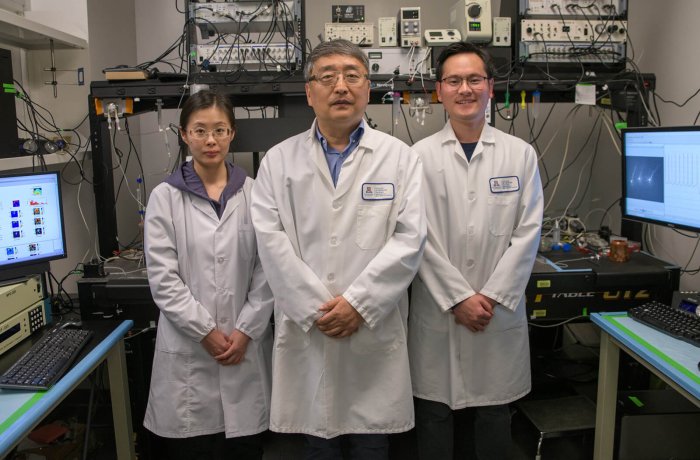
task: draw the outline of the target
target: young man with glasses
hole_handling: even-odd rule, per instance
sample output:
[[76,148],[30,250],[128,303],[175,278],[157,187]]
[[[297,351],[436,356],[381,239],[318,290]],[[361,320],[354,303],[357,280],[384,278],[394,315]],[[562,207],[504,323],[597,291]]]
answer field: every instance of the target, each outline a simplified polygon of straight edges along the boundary
[[[485,112],[493,92],[493,67],[487,53],[471,44],[460,42],[446,47],[438,58],[436,92],[450,118],[441,131],[415,144],[424,166],[428,239],[419,275],[413,283],[409,324],[409,349],[416,410],[416,425],[419,459],[453,459],[454,439],[467,439],[472,459],[511,459],[510,412],[507,404],[530,392],[530,366],[524,292],[537,251],[543,208],[543,197],[536,152],[525,142],[485,124]],[[469,421],[467,433],[453,433],[455,411],[464,409],[463,415]]]
[[399,140],[369,127],[362,119],[369,100],[368,59],[358,47],[342,39],[319,44],[309,55],[305,69],[307,101],[317,116],[310,129],[283,142],[269,150],[263,160],[253,189],[252,216],[263,266],[275,298],[275,345],[273,351],[273,379],[270,429],[274,431],[306,434],[308,459],[342,459],[342,446],[348,447],[351,458],[365,460],[388,459],[388,433],[405,432],[414,426],[412,397],[406,339],[407,289],[420,263],[426,233],[421,164],[416,153]]

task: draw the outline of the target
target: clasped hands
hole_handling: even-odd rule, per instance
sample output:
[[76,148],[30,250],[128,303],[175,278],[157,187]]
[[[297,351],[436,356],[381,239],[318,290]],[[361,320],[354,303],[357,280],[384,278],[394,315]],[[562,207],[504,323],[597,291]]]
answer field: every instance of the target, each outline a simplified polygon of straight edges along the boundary
[[319,309],[322,315],[316,322],[316,326],[321,332],[330,337],[337,338],[341,338],[348,337],[357,331],[363,322],[363,318],[347,300],[342,296],[338,296],[324,304]]
[[497,302],[489,297],[477,293],[455,305],[451,311],[454,317],[456,323],[464,326],[472,332],[477,332],[485,330],[494,314],[494,307]]
[[249,336],[239,330],[235,330],[228,336],[216,328],[209,332],[200,343],[211,356],[221,365],[236,365],[243,361],[247,348],[248,344],[251,340]]

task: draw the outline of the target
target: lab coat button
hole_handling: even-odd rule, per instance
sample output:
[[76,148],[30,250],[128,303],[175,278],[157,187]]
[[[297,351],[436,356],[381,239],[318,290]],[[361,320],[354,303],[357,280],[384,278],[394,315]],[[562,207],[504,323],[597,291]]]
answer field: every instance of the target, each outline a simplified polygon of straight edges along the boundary
[[335,280],[335,276],[334,273],[331,273],[327,275],[327,279],[329,282],[333,282]]
[[332,208],[335,210],[339,209],[341,206],[341,205],[340,201],[334,201],[332,204]]
[[475,199],[475,193],[474,191],[470,191],[468,194],[468,197],[469,201],[474,201]]
[[466,264],[468,268],[472,268],[474,265],[474,260],[470,259],[468,259],[466,263]]
[[473,234],[475,233],[474,226],[469,226],[467,231],[469,236],[475,235]]
[[217,262],[221,264],[222,263],[224,262],[225,258],[223,257],[218,257],[217,260]]
[[336,246],[338,242],[336,237],[335,236],[330,238],[330,243],[332,246]]

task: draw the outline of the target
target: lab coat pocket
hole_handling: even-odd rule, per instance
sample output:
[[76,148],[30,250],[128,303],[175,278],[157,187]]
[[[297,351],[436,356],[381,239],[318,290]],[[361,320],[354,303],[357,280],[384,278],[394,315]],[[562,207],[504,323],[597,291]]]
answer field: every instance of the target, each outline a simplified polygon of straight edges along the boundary
[[156,373],[161,381],[184,383],[187,382],[190,376],[193,354],[189,353],[174,352],[161,349],[157,349],[154,355],[154,364],[153,368],[155,369],[154,378]]
[[489,231],[492,235],[497,236],[510,235],[513,229],[517,211],[518,196],[515,194],[508,194],[503,196],[490,196],[487,201],[488,205],[488,215],[484,217],[489,220]]
[[521,308],[516,309],[516,311],[512,311],[505,307],[499,304],[497,304],[494,309],[495,313],[487,328],[487,331],[494,332],[499,332],[521,327],[527,322],[526,318]]
[[310,343],[310,332],[306,332],[290,319],[282,314],[279,323],[276,319],[275,327],[277,330],[274,348],[277,349],[302,350],[306,349]]
[[362,249],[379,249],[384,243],[388,218],[391,208],[391,204],[374,204],[370,205],[359,205],[357,215],[356,244]]
[[175,353],[157,349],[154,355],[152,376],[149,397],[149,409],[146,418],[151,420],[151,424],[163,431],[171,432],[187,430],[190,422],[189,415],[190,406],[186,403],[191,397],[192,362],[193,356],[189,354]]
[[249,219],[247,224],[239,223],[238,238],[238,246],[241,256],[245,260],[250,260],[255,254],[256,244],[254,228]]
[[405,343],[405,333],[398,311],[396,315],[391,315],[383,322],[370,329],[365,325],[361,326],[357,332],[350,336],[350,347],[353,352],[359,354],[385,353],[394,351],[403,343]]

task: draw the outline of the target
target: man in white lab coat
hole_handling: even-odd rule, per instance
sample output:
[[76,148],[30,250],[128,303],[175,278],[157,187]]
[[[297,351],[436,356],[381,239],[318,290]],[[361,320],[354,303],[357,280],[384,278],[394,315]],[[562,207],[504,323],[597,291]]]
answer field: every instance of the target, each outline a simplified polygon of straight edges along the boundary
[[342,39],[320,44],[309,56],[305,69],[307,101],[317,115],[311,129],[279,144],[266,153],[254,186],[251,210],[263,267],[275,297],[275,342],[273,352],[273,384],[270,428],[274,431],[307,434],[307,458],[341,458],[341,444],[348,444],[353,459],[385,459],[388,455],[388,433],[405,432],[413,427],[414,421],[406,338],[407,289],[419,266],[426,234],[421,165],[417,154],[402,142],[366,125],[362,117],[369,100],[368,59],[356,45]]
[[474,459],[510,459],[510,415],[508,404],[530,392],[530,366],[524,292],[537,252],[543,207],[542,189],[535,150],[523,141],[485,124],[485,111],[493,92],[493,67],[486,52],[468,43],[456,43],[446,48],[438,58],[436,91],[450,118],[441,131],[415,144],[424,165],[428,237],[423,261],[413,286],[409,324],[409,348],[414,395],[416,399],[416,425],[419,459],[451,459],[453,454],[453,411],[466,408],[473,423],[467,433],[457,433],[460,438],[469,438]]

